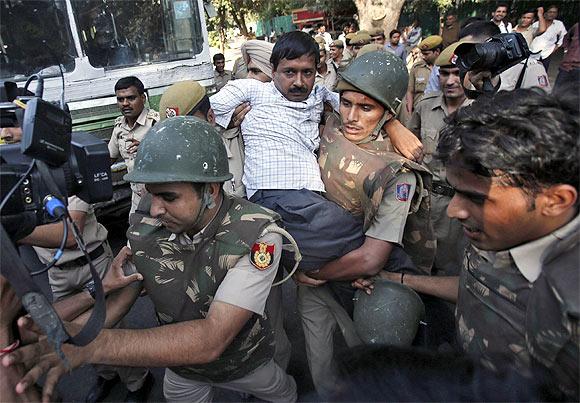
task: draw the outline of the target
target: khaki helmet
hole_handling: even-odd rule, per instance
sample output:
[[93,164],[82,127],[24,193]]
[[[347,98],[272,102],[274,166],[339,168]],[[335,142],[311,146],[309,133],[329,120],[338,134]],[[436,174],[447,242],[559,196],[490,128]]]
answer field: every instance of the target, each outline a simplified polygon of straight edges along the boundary
[[415,291],[402,284],[382,279],[378,279],[374,284],[374,288],[370,296],[360,289],[355,293],[354,323],[357,334],[365,344],[397,346],[401,347],[410,346],[416,336],[420,323],[425,317],[425,308],[421,299]]
[[396,115],[407,89],[409,76],[404,62],[398,57],[388,52],[380,51],[373,51],[365,54],[354,59],[343,72],[339,73],[341,79],[383,105],[387,110]]
[[207,122],[191,116],[177,116],[159,123],[151,128],[139,145],[133,171],[123,177],[128,182],[145,183],[192,182],[199,183],[220,183],[231,179],[232,175],[229,171],[226,149],[218,132]]

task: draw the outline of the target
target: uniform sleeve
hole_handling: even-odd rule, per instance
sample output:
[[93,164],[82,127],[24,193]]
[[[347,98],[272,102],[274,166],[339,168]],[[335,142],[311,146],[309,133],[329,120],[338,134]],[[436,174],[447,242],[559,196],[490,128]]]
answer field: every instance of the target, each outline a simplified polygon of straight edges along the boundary
[[67,209],[70,211],[79,211],[87,213],[90,209],[91,208],[90,204],[87,203],[78,197],[76,196],[70,196],[68,199],[68,205]]
[[214,296],[214,301],[224,302],[253,312],[259,315],[263,314],[266,302],[274,279],[277,273],[282,249],[282,238],[279,234],[273,233],[267,233],[258,239],[255,243],[264,243],[267,245],[273,245],[274,250],[271,264],[267,267],[261,270],[252,264],[249,254],[241,258],[234,267],[229,270]]
[[389,183],[383,195],[383,200],[379,206],[378,211],[365,235],[369,237],[389,242],[400,244],[402,243],[403,235],[406,222],[412,199],[415,192],[416,184],[415,174],[411,172],[407,172],[397,176]]
[[251,81],[257,81],[255,80],[246,79],[242,80],[229,81],[219,92],[210,97],[210,103],[216,117],[216,123],[222,127],[227,128],[236,107],[245,102],[250,101],[249,90],[249,85],[252,85]]
[[415,88],[415,74],[416,70],[414,66],[410,71],[408,84],[407,88],[407,92],[408,91],[414,92]]
[[115,132],[115,131],[114,127],[108,144],[108,148],[109,152],[111,158],[118,158],[120,155],[117,136]]
[[420,100],[416,108],[414,108],[410,118],[407,124],[407,128],[420,139],[421,139],[421,102]]

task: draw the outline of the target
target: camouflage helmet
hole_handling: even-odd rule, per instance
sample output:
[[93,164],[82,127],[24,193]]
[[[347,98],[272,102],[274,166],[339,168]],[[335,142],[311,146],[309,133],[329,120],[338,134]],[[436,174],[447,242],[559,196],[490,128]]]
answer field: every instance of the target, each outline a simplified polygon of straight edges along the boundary
[[233,175],[229,172],[227,153],[221,137],[213,127],[208,123],[195,117],[185,116],[177,116],[159,123],[152,128],[140,143],[136,157],[133,171],[124,176],[125,181],[144,183],[190,182],[203,183],[220,183],[231,179]]
[[359,289],[355,295],[354,322],[356,332],[364,343],[376,345],[410,346],[417,333],[419,322],[425,318],[425,308],[418,294],[405,285],[379,278],[374,284],[374,289],[370,296]]
[[341,79],[383,105],[387,110],[396,115],[398,109],[406,92],[409,76],[404,62],[398,57],[390,53],[382,51],[373,51],[365,54],[353,60],[343,72],[339,73]]

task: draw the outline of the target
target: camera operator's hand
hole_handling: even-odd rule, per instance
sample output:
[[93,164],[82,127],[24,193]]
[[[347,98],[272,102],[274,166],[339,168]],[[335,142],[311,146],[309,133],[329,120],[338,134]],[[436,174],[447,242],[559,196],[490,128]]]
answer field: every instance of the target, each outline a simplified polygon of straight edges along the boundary
[[134,282],[143,280],[143,276],[139,273],[126,274],[123,268],[123,266],[131,262],[132,254],[131,250],[125,245],[120,251],[114,259],[105,276],[102,282],[105,295],[112,291],[122,288]]
[[0,325],[2,329],[10,327],[13,321],[21,309],[21,304],[20,300],[16,295],[13,289],[10,285],[6,278],[0,275],[0,307],[1,311],[0,318]]
[[[53,350],[51,346],[31,319],[27,317],[23,317],[18,320],[19,328],[24,329],[30,332],[35,332],[39,338],[38,342],[21,347],[13,352],[2,357],[2,364],[3,368],[21,365],[25,367],[25,374],[16,385],[15,390],[17,394],[22,394],[33,388],[35,384],[42,376],[46,374],[46,379],[43,387],[42,398],[43,402],[53,401],[52,397],[56,386],[60,378],[69,371]],[[89,361],[92,355],[91,344],[82,348],[75,347],[69,344],[63,344],[62,347],[70,365],[70,369],[76,368]],[[80,325],[70,323],[66,323],[67,331],[72,334],[76,334],[81,329]]]
[[499,76],[492,77],[490,71],[485,70],[481,71],[468,71],[465,77],[464,87],[469,89],[471,85],[478,91],[483,91],[484,87],[484,80],[489,79],[491,80],[491,84],[495,87],[499,81]]

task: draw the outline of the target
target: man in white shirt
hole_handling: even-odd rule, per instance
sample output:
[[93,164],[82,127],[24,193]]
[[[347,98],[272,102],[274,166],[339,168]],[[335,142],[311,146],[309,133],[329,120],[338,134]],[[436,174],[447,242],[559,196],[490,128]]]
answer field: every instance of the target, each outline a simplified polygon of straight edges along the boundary
[[493,14],[491,21],[497,25],[501,33],[512,33],[512,26],[510,22],[506,22],[504,21],[508,13],[509,8],[507,4],[501,2],[496,8]]
[[532,28],[537,30],[537,35],[532,42],[531,47],[532,52],[540,52],[540,58],[547,72],[548,71],[551,57],[562,44],[567,31],[562,21],[556,19],[558,15],[558,10],[557,6],[550,6],[545,13],[540,9],[538,9],[538,21],[533,24]]

